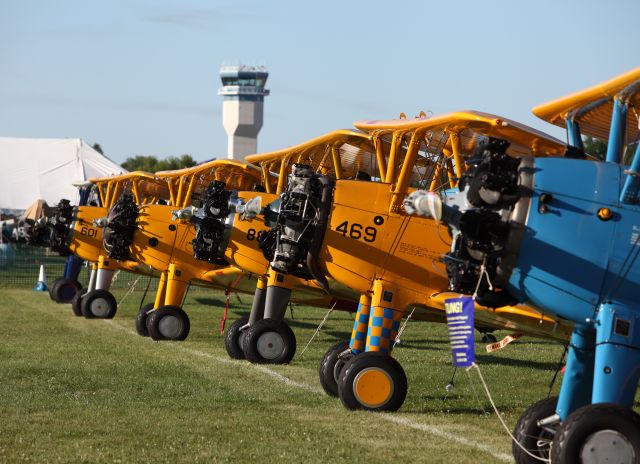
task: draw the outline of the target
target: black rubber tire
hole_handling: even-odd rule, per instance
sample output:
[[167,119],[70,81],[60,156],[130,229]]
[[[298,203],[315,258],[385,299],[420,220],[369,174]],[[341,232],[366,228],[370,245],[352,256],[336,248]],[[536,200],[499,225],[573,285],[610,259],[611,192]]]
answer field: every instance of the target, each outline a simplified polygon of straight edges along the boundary
[[[376,352],[365,352],[355,356],[348,361],[343,368],[338,383],[338,390],[341,401],[346,408],[350,410],[364,409],[371,411],[397,411],[403,404],[407,394],[408,386],[406,375],[401,365],[393,358],[387,354]],[[388,400],[381,404],[374,407],[364,404],[358,399],[354,390],[354,383],[359,373],[368,368],[374,368],[381,369],[389,375],[393,386],[393,390]]]
[[[520,417],[516,425],[513,433],[516,440],[530,452],[543,459],[549,459],[550,446],[553,439],[553,434],[541,428],[537,425],[537,421],[555,414],[558,400],[555,396],[540,400],[529,407]],[[539,464],[540,461],[528,455],[516,443],[512,443],[512,451],[516,464]],[[545,448],[539,448],[537,444],[539,439],[548,440],[549,446]]]
[[148,303],[140,309],[136,317],[135,324],[136,331],[140,336],[147,337],[149,336],[149,332],[147,326],[148,313],[154,308],[154,303]]
[[146,317],[145,322],[146,333],[150,336],[150,334],[149,330],[151,318],[155,311],[155,307],[154,310],[154,311],[149,312]]
[[603,430],[613,430],[625,436],[633,447],[636,459],[640,461],[640,416],[631,410],[623,408],[615,404],[605,403],[584,406],[575,411],[564,421],[556,432],[552,446],[551,463],[574,464],[580,462],[580,453],[585,440],[594,433]]
[[[239,329],[248,324],[248,315],[235,321],[231,325],[227,331],[225,339],[225,347],[228,354],[231,358],[241,360],[246,358],[242,349],[241,339],[242,331]],[[247,330],[245,330],[243,335],[246,335]]]
[[333,346],[326,351],[320,363],[319,370],[319,377],[320,383],[323,389],[329,396],[338,397],[338,382],[339,374],[346,363],[347,360],[340,359],[339,355],[344,352],[349,348],[349,339],[338,343]]
[[[80,307],[83,317],[90,319],[96,318],[105,319],[111,319],[115,316],[117,309],[117,303],[114,296],[109,291],[100,289],[102,290],[94,290],[85,294],[81,301]],[[99,306],[102,312],[99,314],[93,313],[92,306],[97,299],[102,299],[105,306]]]
[[87,289],[83,289],[79,291],[78,291],[71,302],[71,308],[74,315],[78,317],[82,317],[83,315],[81,309],[82,297],[87,293]]
[[[296,339],[292,330],[285,322],[272,319],[261,319],[249,328],[244,336],[243,351],[246,359],[252,363],[257,364],[287,364],[291,361],[295,354],[296,348]],[[282,344],[282,349],[280,352],[268,357],[264,357],[259,351],[258,343],[262,336],[268,333],[273,333]]]
[[54,291],[55,291],[58,284],[63,278],[56,278],[49,286],[49,295],[51,300],[55,302],[57,302],[54,296]]
[[[164,306],[153,311],[148,315],[147,324],[149,335],[153,340],[158,341],[168,340],[171,341],[182,341],[186,339],[190,330],[190,323],[188,315],[182,308],[174,306]],[[167,322],[166,318],[175,318],[174,322],[178,325],[172,328],[172,333],[163,333],[162,323],[163,319]]]
[[83,287],[75,279],[63,278],[59,278],[54,281],[50,291],[50,296],[55,302],[59,303],[68,304],[72,302],[73,298]]

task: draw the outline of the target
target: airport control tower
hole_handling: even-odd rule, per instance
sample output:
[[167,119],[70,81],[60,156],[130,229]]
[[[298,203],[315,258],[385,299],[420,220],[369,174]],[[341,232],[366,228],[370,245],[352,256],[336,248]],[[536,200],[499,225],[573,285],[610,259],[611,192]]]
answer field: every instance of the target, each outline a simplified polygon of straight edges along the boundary
[[223,96],[223,125],[228,135],[228,159],[244,160],[245,155],[257,153],[257,136],[263,124],[263,113],[264,97],[269,95],[269,91],[265,86],[268,76],[267,68],[242,65],[238,66],[224,66],[219,70],[223,86],[219,89],[218,94]]

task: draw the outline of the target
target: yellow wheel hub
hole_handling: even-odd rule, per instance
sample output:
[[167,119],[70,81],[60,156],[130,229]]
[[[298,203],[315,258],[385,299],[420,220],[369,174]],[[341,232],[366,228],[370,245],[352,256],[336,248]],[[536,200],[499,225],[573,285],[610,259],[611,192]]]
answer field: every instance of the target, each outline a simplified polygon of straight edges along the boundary
[[393,382],[389,374],[382,369],[378,368],[367,368],[356,375],[353,384],[353,391],[358,401],[364,406],[370,408],[375,408],[383,405],[389,401],[393,393]]

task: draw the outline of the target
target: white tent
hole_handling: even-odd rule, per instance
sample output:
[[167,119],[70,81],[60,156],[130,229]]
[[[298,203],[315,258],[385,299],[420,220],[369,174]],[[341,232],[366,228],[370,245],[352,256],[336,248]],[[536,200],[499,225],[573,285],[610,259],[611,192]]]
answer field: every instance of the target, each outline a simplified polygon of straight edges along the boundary
[[37,199],[43,199],[52,206],[64,197],[74,202],[77,198],[77,188],[72,184],[81,183],[92,177],[102,177],[127,172],[123,168],[95,150],[82,139],[50,139],[8,138],[0,137],[0,209],[24,210]]

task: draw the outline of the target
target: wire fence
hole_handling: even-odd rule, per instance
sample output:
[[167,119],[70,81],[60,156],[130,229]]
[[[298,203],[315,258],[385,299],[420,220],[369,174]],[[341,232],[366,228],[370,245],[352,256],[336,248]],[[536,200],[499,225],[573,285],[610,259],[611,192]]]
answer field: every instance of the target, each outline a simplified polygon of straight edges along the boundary
[[[62,277],[66,258],[46,248],[29,246],[24,244],[4,243],[0,245],[0,288],[33,288],[38,281],[40,266],[44,266],[48,286],[57,278]],[[127,272],[117,272],[112,283],[111,289],[130,289],[134,282],[136,289],[144,290],[149,282],[149,277],[141,276]],[[78,278],[79,282],[86,287],[89,281],[90,269],[89,265],[84,265]],[[157,289],[158,279],[153,277],[149,290],[153,291]]]

